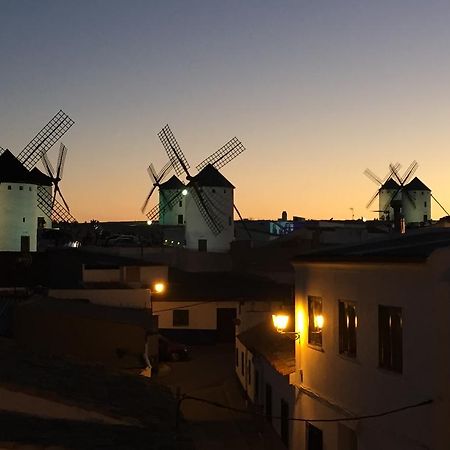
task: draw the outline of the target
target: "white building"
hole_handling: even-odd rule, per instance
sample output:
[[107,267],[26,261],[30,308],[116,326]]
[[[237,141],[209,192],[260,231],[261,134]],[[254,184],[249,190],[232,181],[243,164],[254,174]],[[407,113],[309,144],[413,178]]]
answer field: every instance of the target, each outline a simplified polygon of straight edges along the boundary
[[[234,192],[234,186],[216,169],[212,165],[208,165],[196,175],[187,186],[188,192],[186,199],[186,247],[193,250],[213,252],[228,252],[230,248],[230,244],[234,238],[233,202]],[[216,225],[221,224],[221,229],[220,233],[214,233],[209,226],[205,217],[206,212],[201,212],[194,196],[196,196],[194,184],[200,189],[208,211],[213,216],[213,220]]]
[[[185,188],[185,185],[174,175],[167,181],[159,186],[159,224],[164,225],[184,225],[185,221],[185,196],[180,196],[175,203],[170,201],[178,196]],[[174,203],[170,206],[167,206],[168,203]]]
[[[294,263],[296,274],[296,329],[302,336],[296,347],[296,371],[293,380],[297,395],[294,417],[301,418],[336,420],[329,422],[295,422],[293,440],[297,449],[356,450],[417,450],[422,449],[445,450],[450,448],[450,354],[449,350],[450,332],[448,321],[450,313],[450,234],[447,230],[430,230],[354,246],[321,251],[297,257]],[[388,413],[376,418],[358,420],[359,416]],[[338,418],[355,419],[339,422]]]
[[45,184],[51,189],[51,180],[38,170],[30,172],[15,158],[10,151],[6,150],[0,156],[0,251],[36,251],[37,239],[38,217],[45,215],[38,208],[37,190],[39,185]]

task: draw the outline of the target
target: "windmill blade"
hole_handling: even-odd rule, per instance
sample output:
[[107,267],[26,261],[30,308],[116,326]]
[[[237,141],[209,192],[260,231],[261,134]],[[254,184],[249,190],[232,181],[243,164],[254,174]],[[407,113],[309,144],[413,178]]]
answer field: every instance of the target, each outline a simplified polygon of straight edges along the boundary
[[383,181],[375,174],[370,170],[370,169],[366,168],[363,173],[376,184],[380,186],[383,185]]
[[70,128],[75,122],[61,110],[60,110],[39,132],[22,151],[16,158],[30,171],[37,163],[41,159],[42,155],[48,151]]
[[61,178],[62,180],[62,175],[67,152],[67,149],[64,144],[61,143],[58,157],[57,168],[56,178],[60,180]]
[[434,194],[431,194],[431,196],[435,201],[447,215],[448,216],[450,215],[440,202],[432,195]]
[[397,171],[398,172],[401,168],[401,166],[398,162],[394,164],[390,163],[389,165],[390,169],[389,171],[383,179],[382,182],[382,184],[386,183],[392,176],[393,174],[393,170]]
[[42,186],[38,186],[37,193],[38,206],[44,213],[46,215],[56,222],[60,222],[77,223],[76,219],[56,200],[55,201],[52,208],[52,197],[50,193]]
[[389,165],[391,172],[391,177],[394,176],[397,180],[397,181],[402,187],[403,183],[402,179],[398,172],[398,168],[392,164]]
[[164,206],[160,208],[159,204],[158,204],[149,211],[146,215],[149,221],[150,220],[154,220],[161,215],[168,209],[173,207],[173,206],[178,200],[182,195],[181,191],[171,197],[168,202],[164,204]]
[[153,185],[143,205],[141,209],[141,210],[143,214],[145,210],[151,197],[151,196],[156,188],[156,185]]
[[233,203],[233,207],[241,221],[242,224],[250,240],[252,239],[251,233],[250,232],[243,218],[236,205],[234,204]]
[[56,194],[58,193],[65,206],[68,212],[69,211],[70,213],[70,209],[65,199],[64,198],[60,189],[59,186],[56,186],[55,189],[55,193],[54,197],[55,197],[53,204],[56,202]]
[[245,148],[241,142],[235,137],[234,137],[218,150],[203,161],[196,167],[198,171],[202,170],[206,165],[210,164],[217,169],[219,169],[227,164],[245,150]]
[[175,171],[178,176],[185,174],[190,177],[188,170],[190,166],[168,125],[166,125],[158,134],[158,136],[165,149],[171,163]]
[[371,198],[369,202],[367,203],[366,208],[369,209],[372,204],[375,200],[376,198],[379,194],[379,190],[377,190]]
[[400,184],[404,185],[415,172],[416,171],[418,167],[418,163],[415,161],[413,161],[405,172],[404,177],[403,175],[402,183]]
[[45,153],[43,154],[42,155],[42,161],[45,168],[50,178],[54,179],[54,169],[50,161]]
[[154,167],[152,163],[151,162],[147,169],[147,171],[151,179],[152,179],[152,183],[155,184],[157,181],[157,175]]
[[215,236],[216,235],[220,234],[224,228],[224,226],[222,222],[212,210],[212,203],[207,196],[203,194],[203,193],[199,187],[195,182],[192,182],[190,187],[194,188],[190,190],[190,191],[199,211],[204,219],[206,223]]
[[169,160],[163,167],[158,174],[157,177],[155,177],[159,184],[163,179],[169,173],[172,168],[172,165],[170,161]]

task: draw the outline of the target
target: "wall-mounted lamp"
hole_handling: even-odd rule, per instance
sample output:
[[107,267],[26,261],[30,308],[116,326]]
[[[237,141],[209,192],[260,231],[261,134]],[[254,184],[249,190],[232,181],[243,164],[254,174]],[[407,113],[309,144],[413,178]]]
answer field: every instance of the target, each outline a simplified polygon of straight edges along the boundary
[[289,335],[288,336],[293,338],[294,340],[298,340],[300,337],[300,333],[298,332],[285,331],[289,322],[289,316],[286,312],[282,311],[273,314],[272,317],[273,323],[278,333]]

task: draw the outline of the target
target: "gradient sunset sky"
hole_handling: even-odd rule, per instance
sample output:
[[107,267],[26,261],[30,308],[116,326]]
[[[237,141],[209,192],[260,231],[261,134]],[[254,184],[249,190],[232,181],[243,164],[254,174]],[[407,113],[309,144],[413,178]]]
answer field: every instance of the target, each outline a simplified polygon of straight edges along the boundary
[[[450,210],[450,2],[434,0],[311,0],[307,1],[161,0],[0,0],[0,145],[17,154],[60,107],[77,122],[62,140],[69,150],[61,188],[77,220],[142,220],[141,206],[151,185],[146,169],[151,161],[158,169],[168,160],[156,134],[168,122],[193,167],[235,135],[248,149],[221,171],[236,186],[235,201],[244,218],[278,218],[282,211],[309,218],[351,218],[351,206],[357,218],[377,215],[364,207],[377,187],[362,174],[367,166],[380,176],[386,174],[390,162],[400,162],[405,169],[413,159],[419,161],[418,177],[431,188],[438,200]],[[445,215],[434,203],[433,219]],[[49,153],[51,161],[56,161],[57,145]]]

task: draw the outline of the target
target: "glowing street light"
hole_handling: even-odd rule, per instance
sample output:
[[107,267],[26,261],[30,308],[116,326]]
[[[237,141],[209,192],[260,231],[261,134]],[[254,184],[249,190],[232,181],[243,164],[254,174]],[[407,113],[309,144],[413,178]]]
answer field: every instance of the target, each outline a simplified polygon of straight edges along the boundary
[[288,335],[289,337],[293,337],[294,340],[298,340],[300,337],[300,333],[298,332],[285,331],[288,325],[289,321],[289,315],[284,311],[282,310],[278,312],[273,314],[272,313],[272,318],[274,326],[278,333]]

